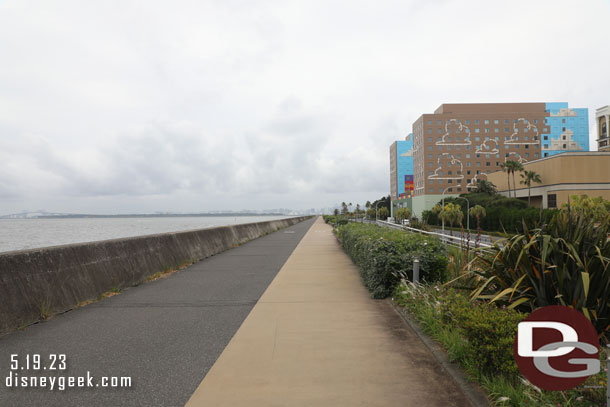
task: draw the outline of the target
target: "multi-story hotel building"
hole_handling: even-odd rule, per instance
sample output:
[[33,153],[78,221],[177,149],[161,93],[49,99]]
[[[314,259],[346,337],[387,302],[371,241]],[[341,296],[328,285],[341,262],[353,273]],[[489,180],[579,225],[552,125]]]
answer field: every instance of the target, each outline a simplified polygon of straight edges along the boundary
[[598,138],[597,140],[598,146],[598,151],[610,151],[610,106],[604,106],[596,110],[596,126]]
[[413,193],[413,137],[411,133],[403,140],[395,141],[390,147],[390,188],[392,214],[395,207],[410,206],[411,200]]
[[493,103],[489,104],[442,104],[433,114],[423,114],[413,125],[413,138],[414,192],[412,200],[412,208],[415,215],[419,216],[423,210],[432,208],[443,197],[468,192],[470,187],[490,173],[499,170],[504,161],[513,160],[523,163],[567,151],[589,151],[589,141],[587,109],[569,109],[567,103]]

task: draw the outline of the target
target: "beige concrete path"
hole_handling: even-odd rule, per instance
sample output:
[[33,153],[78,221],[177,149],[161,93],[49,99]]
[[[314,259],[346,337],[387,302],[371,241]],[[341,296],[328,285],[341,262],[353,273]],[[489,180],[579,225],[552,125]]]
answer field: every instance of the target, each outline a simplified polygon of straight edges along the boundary
[[319,218],[304,237],[188,402],[187,407],[292,406],[419,406],[470,406],[469,402],[438,364],[414,332],[410,330],[386,301],[372,300],[362,284],[357,269],[338,244],[330,228]]

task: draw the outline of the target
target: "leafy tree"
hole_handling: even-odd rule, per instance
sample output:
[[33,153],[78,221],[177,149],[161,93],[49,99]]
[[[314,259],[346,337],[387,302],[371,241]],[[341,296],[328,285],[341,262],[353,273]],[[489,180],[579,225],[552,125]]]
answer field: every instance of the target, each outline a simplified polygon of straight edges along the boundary
[[374,208],[370,208],[366,210],[366,214],[368,219],[375,219],[375,210]]
[[591,219],[596,222],[603,222],[610,218],[610,201],[606,201],[601,197],[590,197],[587,195],[572,195],[570,204],[564,204],[563,209],[582,215],[586,218]]
[[336,207],[333,212],[334,216],[338,216],[339,215],[339,211]]
[[481,233],[481,218],[485,218],[486,214],[485,208],[479,205],[475,205],[470,211],[470,214],[475,217],[475,218],[477,222],[477,237],[475,243],[475,247],[478,247],[480,243]]
[[342,202],[341,205],[341,213],[345,215],[348,211],[348,207],[346,203],[344,202]]
[[486,180],[477,180],[476,191],[476,193],[485,193],[489,195],[493,195],[497,194],[497,189],[495,185],[491,182]]
[[[447,203],[444,207],[441,208],[439,214],[439,218],[446,223],[449,223],[451,227],[458,221],[458,211],[461,216],[459,221],[461,224],[461,219],[463,218],[463,214],[459,205],[451,203]],[[451,229],[450,231],[451,236],[453,236]]]
[[367,200],[365,206],[367,209],[371,208],[372,206],[371,202]]
[[525,185],[528,187],[528,206],[532,205],[531,204],[531,186],[532,182],[536,183],[540,183],[542,182],[539,174],[534,171],[530,171],[526,170],[520,174],[521,178],[520,184]]
[[386,220],[389,215],[389,213],[388,209],[384,206],[378,209],[378,217],[383,220]]
[[395,217],[399,222],[401,225],[405,219],[410,219],[412,214],[410,209],[405,207],[406,208],[399,208],[395,210],[394,215],[395,213]]

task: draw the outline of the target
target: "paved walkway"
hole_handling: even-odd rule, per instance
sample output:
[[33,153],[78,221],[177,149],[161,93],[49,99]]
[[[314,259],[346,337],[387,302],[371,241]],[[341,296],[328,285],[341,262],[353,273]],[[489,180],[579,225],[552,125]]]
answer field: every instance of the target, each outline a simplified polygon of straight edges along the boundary
[[[282,266],[313,223],[313,218],[206,259],[166,278],[129,289],[119,295],[58,316],[48,321],[0,338],[0,406],[56,406],[60,407],[79,406],[144,406],[183,407]],[[132,378],[132,387],[127,389],[78,388],[62,391],[45,389],[17,388],[5,388],[5,379],[9,374],[11,354],[18,354],[23,362],[27,355],[39,354],[48,365],[49,354],[67,354],[67,372],[23,370],[16,373],[32,376],[83,375],[89,370],[97,382],[101,376],[128,376]]]
[[356,268],[339,246],[329,227],[319,217],[294,251],[187,403],[187,407],[290,406],[412,406],[425,407],[470,406],[469,402],[435,360],[414,332],[409,329],[386,301],[372,300],[363,286]]

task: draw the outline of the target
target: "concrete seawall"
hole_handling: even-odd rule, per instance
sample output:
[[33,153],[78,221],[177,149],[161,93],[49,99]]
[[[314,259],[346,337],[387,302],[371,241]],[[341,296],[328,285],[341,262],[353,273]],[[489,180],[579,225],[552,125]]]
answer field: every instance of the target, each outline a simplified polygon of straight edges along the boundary
[[309,217],[298,217],[288,219],[179,232],[118,239],[29,250],[8,252],[0,255],[0,336],[36,321],[44,315],[51,315],[71,309],[80,302],[95,299],[105,292],[122,289],[140,284],[150,275],[209,257],[240,244],[302,221]]

